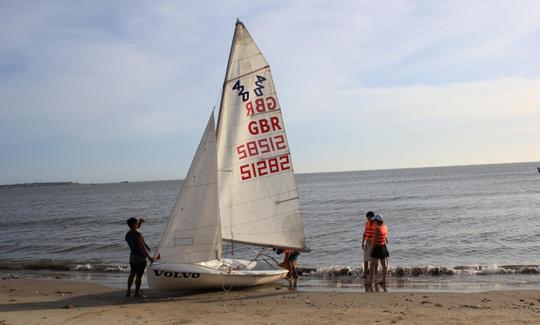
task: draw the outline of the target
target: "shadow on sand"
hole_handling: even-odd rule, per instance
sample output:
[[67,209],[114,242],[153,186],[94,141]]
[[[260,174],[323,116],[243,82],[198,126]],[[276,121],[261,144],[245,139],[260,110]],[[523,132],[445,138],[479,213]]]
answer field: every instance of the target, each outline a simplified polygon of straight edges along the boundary
[[197,303],[206,303],[251,300],[276,296],[293,295],[297,295],[298,292],[280,288],[270,288],[260,289],[239,289],[228,292],[218,291],[182,292],[171,292],[144,290],[144,298],[125,297],[125,290],[120,290],[110,291],[102,293],[72,296],[54,300],[36,302],[18,303],[0,304],[0,312],[21,311],[53,309],[69,309],[93,307],[121,305],[145,304],[152,303],[189,301]]

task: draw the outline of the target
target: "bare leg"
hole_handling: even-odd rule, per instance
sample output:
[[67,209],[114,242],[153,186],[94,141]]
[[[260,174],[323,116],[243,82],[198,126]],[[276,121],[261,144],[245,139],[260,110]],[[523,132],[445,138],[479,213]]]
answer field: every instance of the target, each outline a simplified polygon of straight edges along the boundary
[[126,297],[129,297],[130,295],[131,289],[133,282],[133,281],[135,277],[135,273],[130,273],[129,278],[128,276],[127,289]]
[[293,261],[292,263],[291,261],[291,266],[293,281],[293,287],[296,288],[297,288],[297,283],[298,275],[297,271],[296,266]]
[[373,289],[370,276],[371,272],[370,273],[369,267],[366,272],[363,281],[364,279],[364,287],[366,292],[373,292]]
[[382,275],[382,281],[383,288],[385,292],[387,291],[386,288],[386,278],[388,270],[388,262],[387,258],[383,258],[385,259],[381,259],[382,269],[383,274]]
[[140,289],[142,277],[142,275],[137,275],[135,281],[135,290],[134,297],[141,297],[140,293]]
[[291,262],[289,261],[287,261],[285,265],[287,270],[288,270],[287,279],[289,284],[288,287],[290,289],[294,288],[293,287],[293,266]]
[[365,279],[364,282],[365,291],[368,292],[373,292],[373,288],[371,284],[369,283],[367,279]]
[[369,285],[373,285],[374,284],[374,280],[376,280],[376,276],[378,265],[377,259],[373,259],[370,263],[370,268],[369,281]]
[[366,260],[366,254],[368,254],[369,246],[369,241],[367,241],[363,247],[364,251],[364,262],[363,275],[364,279],[367,279],[369,276],[369,269],[370,267],[369,262],[370,261]]
[[369,274],[369,263],[368,261],[364,261],[363,276],[365,278],[367,278]]

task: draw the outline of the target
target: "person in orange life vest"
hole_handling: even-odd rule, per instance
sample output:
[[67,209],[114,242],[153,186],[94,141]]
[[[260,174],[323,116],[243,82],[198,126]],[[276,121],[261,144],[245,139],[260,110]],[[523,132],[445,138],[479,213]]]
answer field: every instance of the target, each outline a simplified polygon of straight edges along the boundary
[[139,290],[141,285],[142,276],[146,267],[146,261],[147,257],[151,263],[155,260],[149,255],[144,242],[144,238],[138,230],[141,224],[137,219],[132,217],[127,220],[126,222],[130,229],[125,235],[125,239],[129,246],[131,252],[130,255],[130,273],[128,278],[126,298],[130,296],[132,284],[135,278],[135,290],[134,297],[142,297]]
[[296,288],[297,286],[298,273],[297,270],[297,259],[300,254],[299,252],[293,249],[289,248],[283,249],[277,249],[276,252],[278,255],[282,253],[284,254],[284,258],[283,262],[278,265],[288,270],[287,277],[289,284],[289,289]]
[[377,214],[373,219],[376,224],[374,239],[374,247],[371,256],[373,260],[371,264],[370,277],[370,283],[373,283],[373,281],[377,272],[378,265],[378,261],[380,261],[382,268],[382,280],[376,284],[381,284],[386,292],[386,278],[388,267],[388,261],[389,253],[387,249],[388,238],[387,240],[388,232],[387,227],[384,223],[384,220],[382,215]]
[[372,261],[371,254],[373,247],[373,242],[375,230],[375,222],[372,220],[375,215],[373,211],[368,211],[366,214],[366,220],[364,228],[364,232],[362,238],[362,248],[364,252],[364,263],[363,274],[364,278],[368,278],[370,268],[369,265],[370,261]]

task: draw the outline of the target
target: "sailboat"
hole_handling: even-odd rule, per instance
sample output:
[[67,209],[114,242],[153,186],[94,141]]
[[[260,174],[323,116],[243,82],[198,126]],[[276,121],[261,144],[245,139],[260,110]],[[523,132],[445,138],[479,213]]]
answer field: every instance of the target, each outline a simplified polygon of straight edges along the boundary
[[222,90],[220,109],[216,128],[213,111],[210,117],[157,250],[158,259],[147,269],[148,283],[151,289],[164,290],[193,290],[257,286],[285,278],[287,271],[266,259],[255,258],[250,260],[224,257],[222,252],[223,242],[238,243],[263,248],[289,248],[300,251],[307,251],[303,223],[291,157],[279,104],[269,65],[243,23],[237,20]]

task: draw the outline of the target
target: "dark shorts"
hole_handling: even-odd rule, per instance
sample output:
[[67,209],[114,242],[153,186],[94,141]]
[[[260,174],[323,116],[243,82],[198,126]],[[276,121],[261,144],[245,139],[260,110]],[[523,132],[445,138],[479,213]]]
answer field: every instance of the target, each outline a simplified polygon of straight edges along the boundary
[[131,274],[135,274],[138,276],[142,276],[144,272],[147,265],[145,257],[142,257],[131,254],[130,257],[130,268],[131,268],[130,272]]
[[377,259],[382,259],[387,258],[389,257],[389,253],[386,246],[382,246],[376,245],[373,249],[372,254],[371,252],[371,257]]
[[130,263],[130,272],[131,274],[135,274],[138,276],[142,276],[144,273],[147,263],[145,262],[143,263],[137,263],[139,264]]

